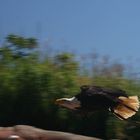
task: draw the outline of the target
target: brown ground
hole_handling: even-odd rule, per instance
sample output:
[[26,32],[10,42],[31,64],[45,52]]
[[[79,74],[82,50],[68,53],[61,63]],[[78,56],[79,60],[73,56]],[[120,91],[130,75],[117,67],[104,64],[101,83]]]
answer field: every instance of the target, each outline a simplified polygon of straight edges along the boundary
[[74,134],[70,133],[61,132],[57,131],[50,131],[44,130],[29,126],[25,125],[15,125],[17,126],[9,127],[0,127],[0,140],[98,140],[100,139],[88,137]]

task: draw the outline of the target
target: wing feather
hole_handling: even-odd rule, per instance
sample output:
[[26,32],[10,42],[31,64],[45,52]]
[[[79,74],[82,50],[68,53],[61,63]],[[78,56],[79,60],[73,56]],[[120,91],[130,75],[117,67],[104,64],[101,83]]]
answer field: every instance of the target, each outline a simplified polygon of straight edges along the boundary
[[123,96],[124,97],[128,97],[128,96],[124,90],[118,89],[109,88],[97,86],[92,86],[85,85],[81,86],[81,93],[84,94],[89,94],[90,95],[97,94],[101,95],[102,94],[107,96],[118,97]]

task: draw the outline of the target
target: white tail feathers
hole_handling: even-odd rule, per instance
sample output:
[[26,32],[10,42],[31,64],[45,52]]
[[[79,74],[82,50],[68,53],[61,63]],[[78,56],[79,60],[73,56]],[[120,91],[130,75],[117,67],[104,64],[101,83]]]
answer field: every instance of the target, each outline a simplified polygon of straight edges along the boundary
[[120,99],[122,103],[121,103],[116,107],[114,109],[114,113],[118,118],[122,120],[124,119],[128,119],[128,118],[133,116],[134,115],[135,115],[139,108],[139,103],[138,96],[129,96],[128,98],[126,97],[121,97],[123,96],[119,97],[119,99]]

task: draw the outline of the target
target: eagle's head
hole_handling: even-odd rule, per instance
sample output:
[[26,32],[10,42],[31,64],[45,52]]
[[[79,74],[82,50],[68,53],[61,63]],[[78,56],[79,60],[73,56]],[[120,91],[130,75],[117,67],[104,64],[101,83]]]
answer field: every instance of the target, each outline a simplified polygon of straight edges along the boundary
[[61,98],[56,100],[55,103],[60,106],[73,110],[77,110],[75,109],[80,108],[81,104],[79,100],[75,97],[71,97],[73,98]]

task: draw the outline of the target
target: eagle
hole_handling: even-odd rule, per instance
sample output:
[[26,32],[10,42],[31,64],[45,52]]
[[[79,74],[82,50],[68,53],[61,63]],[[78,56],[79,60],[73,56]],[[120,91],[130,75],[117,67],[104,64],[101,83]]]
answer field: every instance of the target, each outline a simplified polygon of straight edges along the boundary
[[88,112],[92,112],[104,110],[109,111],[115,115],[118,118],[122,120],[125,120],[134,115],[135,115],[139,108],[139,101],[138,96],[128,96],[124,90],[111,88],[104,87],[92,85],[84,85],[80,87],[80,93],[70,98],[64,98],[56,99],[55,103],[60,106],[74,111]]

